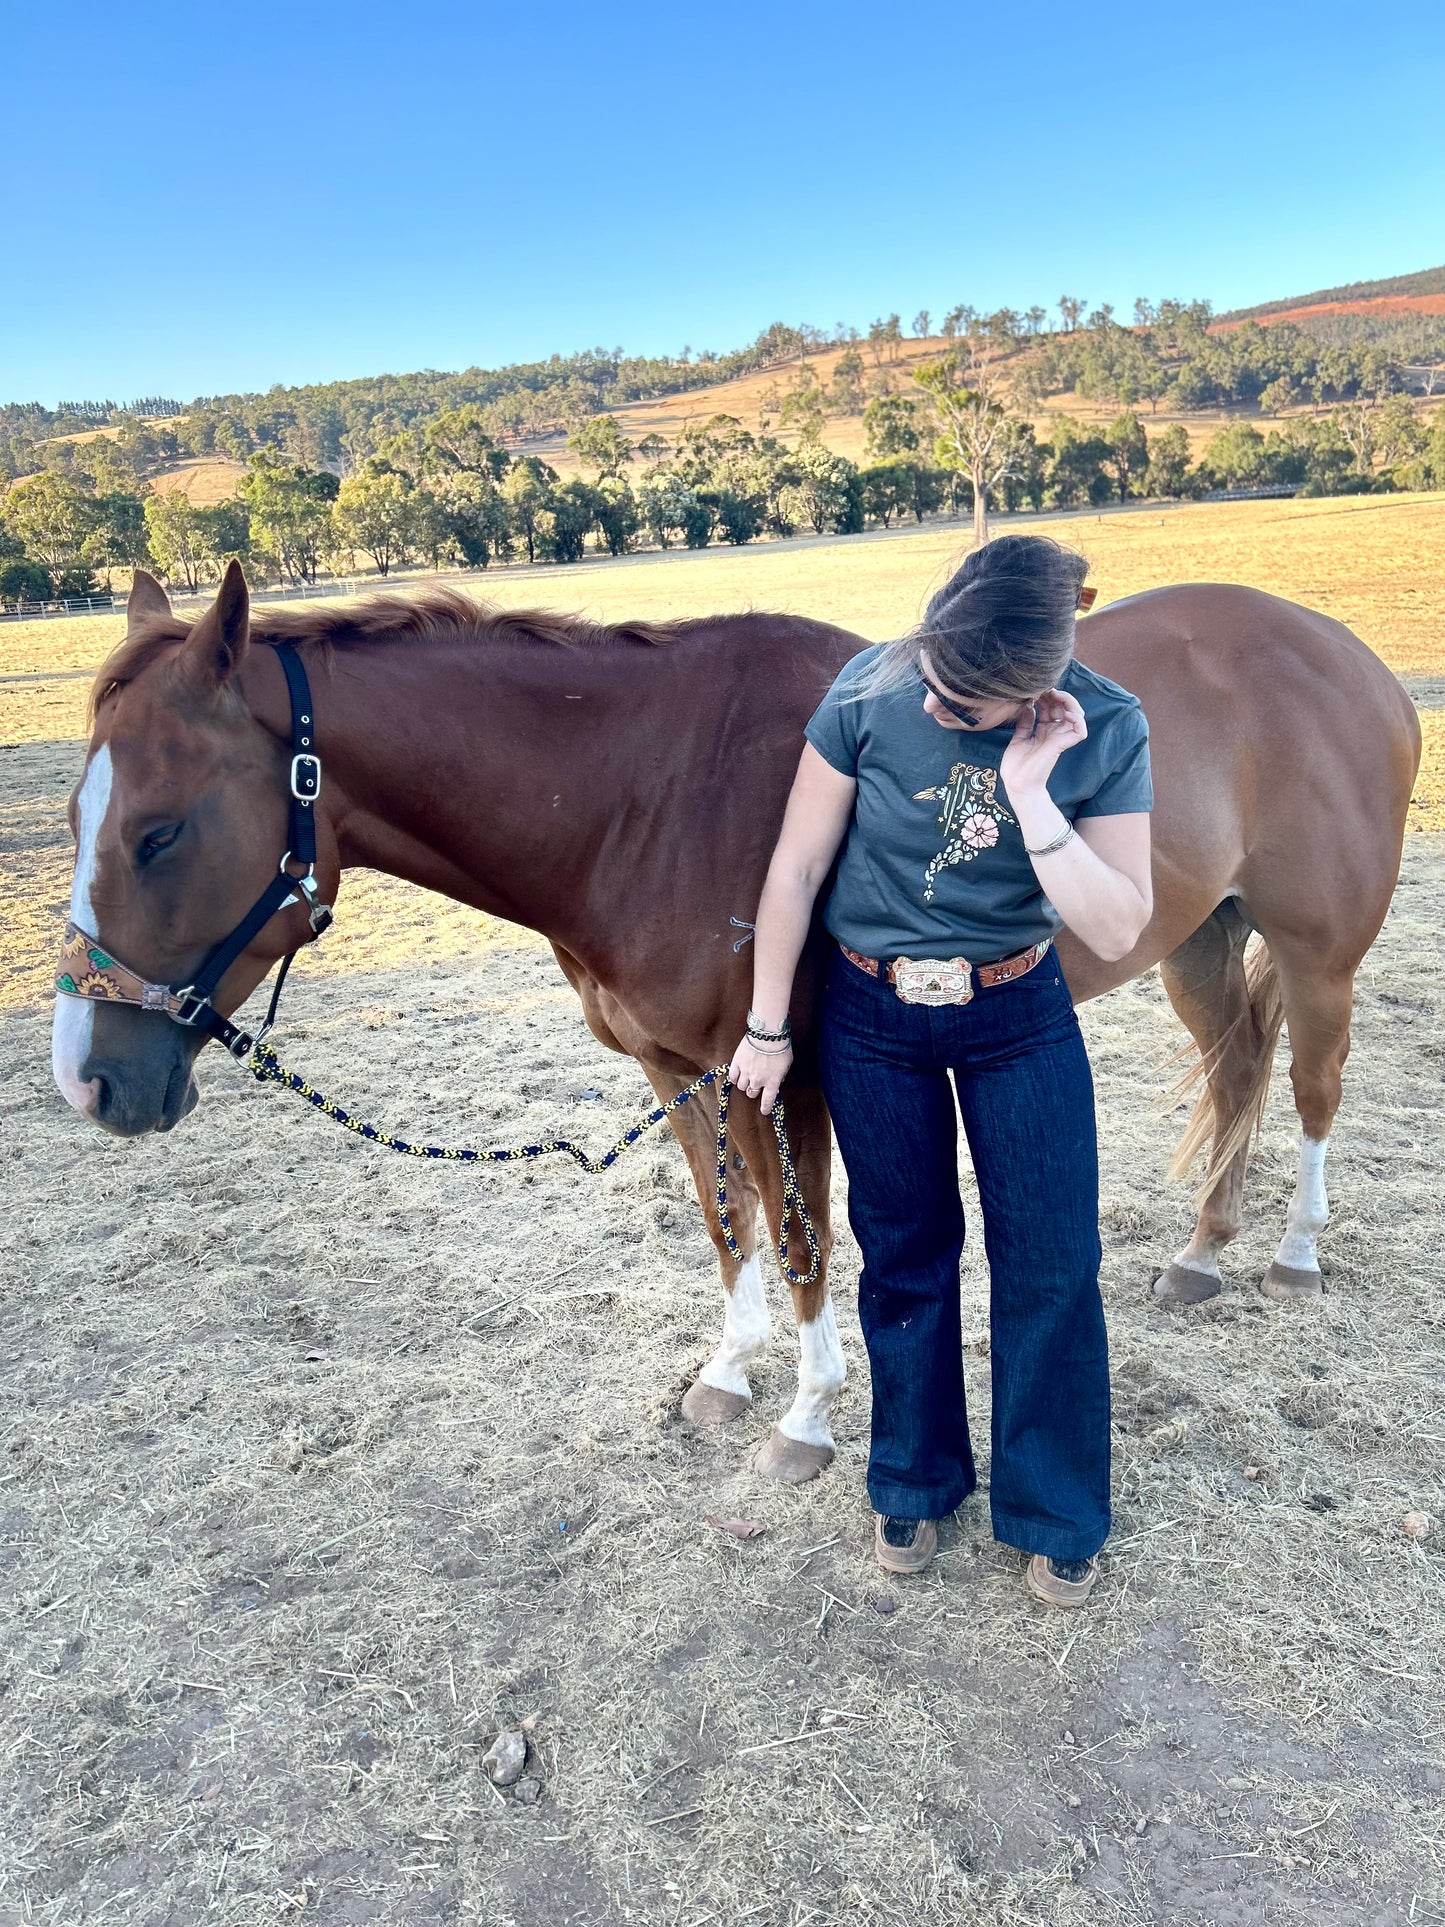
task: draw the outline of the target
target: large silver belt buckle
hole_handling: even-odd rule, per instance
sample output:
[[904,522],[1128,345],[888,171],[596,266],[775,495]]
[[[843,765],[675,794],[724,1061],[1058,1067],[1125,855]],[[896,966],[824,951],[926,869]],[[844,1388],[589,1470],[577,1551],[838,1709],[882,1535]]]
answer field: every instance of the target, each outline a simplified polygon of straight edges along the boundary
[[893,966],[894,989],[901,1001],[926,1005],[963,1005],[973,998],[972,967],[965,958],[946,960],[923,960],[899,959]]

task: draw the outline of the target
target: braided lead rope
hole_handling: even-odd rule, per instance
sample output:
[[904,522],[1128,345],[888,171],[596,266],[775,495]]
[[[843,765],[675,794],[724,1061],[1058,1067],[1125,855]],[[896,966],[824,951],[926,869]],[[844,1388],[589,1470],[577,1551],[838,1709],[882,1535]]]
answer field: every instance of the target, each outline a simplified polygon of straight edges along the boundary
[[[303,1077],[280,1064],[271,1045],[258,1042],[246,1067],[260,1084],[273,1083],[301,1097],[323,1115],[364,1140],[411,1157],[473,1164],[522,1162],[558,1153],[571,1157],[589,1176],[601,1176],[630,1146],[713,1083],[718,1085],[716,1200],[720,1226],[729,1255],[740,1265],[746,1258],[733,1233],[727,1201],[726,1180],[728,1106],[732,1087],[726,1063],[712,1068],[624,1133],[604,1155],[595,1159],[570,1140],[555,1137],[512,1148],[484,1149],[413,1144],[358,1118],[311,1086]],[[818,1278],[822,1253],[797,1178],[787,1134],[783,1103],[777,1100],[771,1113],[780,1157],[783,1211],[776,1257],[783,1276],[790,1285],[809,1285]],[[789,1258],[789,1225],[795,1214],[809,1253],[809,1270],[799,1273]]]

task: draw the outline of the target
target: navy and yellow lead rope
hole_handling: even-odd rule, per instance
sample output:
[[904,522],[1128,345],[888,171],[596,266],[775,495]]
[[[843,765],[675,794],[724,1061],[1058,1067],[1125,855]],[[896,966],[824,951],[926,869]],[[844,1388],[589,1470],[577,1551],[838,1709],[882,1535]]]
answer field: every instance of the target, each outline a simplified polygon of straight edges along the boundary
[[[604,1173],[625,1150],[710,1085],[718,1085],[716,1204],[724,1241],[732,1259],[741,1264],[745,1257],[732,1231],[726,1193],[727,1126],[731,1084],[726,1063],[712,1068],[624,1133],[604,1155],[595,1159],[569,1140],[556,1137],[512,1148],[486,1149],[412,1144],[354,1116],[279,1063],[270,1045],[259,1043],[247,1067],[258,1082],[276,1084],[299,1095],[321,1113],[364,1140],[411,1157],[466,1163],[512,1163],[559,1153],[567,1155],[592,1177]],[[783,1214],[777,1248],[779,1268],[790,1285],[807,1285],[816,1281],[822,1260],[817,1238],[799,1186],[787,1136],[783,1102],[778,1099],[771,1114],[781,1160]],[[789,1226],[795,1214],[804,1235],[810,1260],[807,1272],[797,1272],[789,1259]]]

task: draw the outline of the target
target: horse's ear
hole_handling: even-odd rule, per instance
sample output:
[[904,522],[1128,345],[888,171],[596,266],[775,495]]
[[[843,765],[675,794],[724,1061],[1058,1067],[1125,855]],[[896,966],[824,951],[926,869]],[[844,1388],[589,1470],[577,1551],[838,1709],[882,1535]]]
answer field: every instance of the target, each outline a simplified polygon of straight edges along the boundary
[[133,630],[141,620],[158,617],[169,618],[172,614],[170,602],[160,582],[144,569],[135,569],[127,605],[127,631]]
[[215,602],[193,628],[181,651],[180,662],[186,673],[208,687],[219,688],[236,672],[249,644],[249,596],[241,564],[234,558],[228,565]]

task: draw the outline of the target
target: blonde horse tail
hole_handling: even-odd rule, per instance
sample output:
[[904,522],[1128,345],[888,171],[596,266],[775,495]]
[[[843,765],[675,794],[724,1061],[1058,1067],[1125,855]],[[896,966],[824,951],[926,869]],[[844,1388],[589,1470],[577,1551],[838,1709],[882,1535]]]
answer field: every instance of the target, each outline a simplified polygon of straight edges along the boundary
[[[1270,1089],[1275,1052],[1284,1022],[1283,1000],[1272,956],[1262,939],[1247,952],[1244,963],[1247,1006],[1206,1054],[1189,1045],[1182,1054],[1195,1058],[1167,1096],[1170,1109],[1195,1092],[1194,1106],[1168,1171],[1169,1180],[1183,1180],[1200,1152],[1211,1144],[1205,1175],[1195,1197],[1196,1208],[1203,1208],[1240,1151],[1247,1152],[1260,1131]],[[1229,1049],[1243,1046],[1249,1050],[1251,1067],[1248,1082],[1232,1117],[1218,1119],[1209,1080],[1212,1072]],[[1247,1026],[1247,1037],[1239,1034]]]

